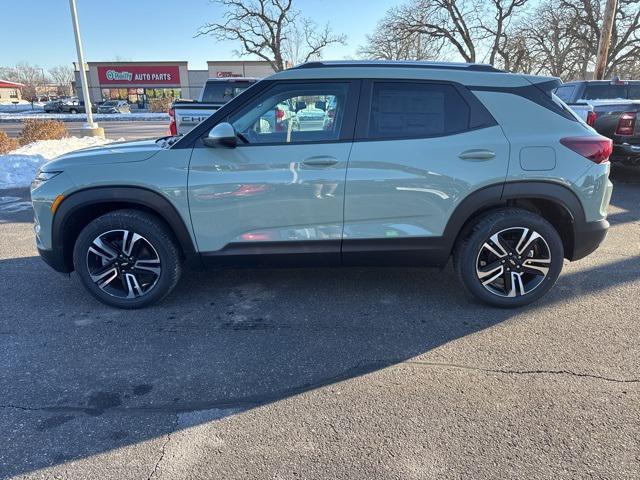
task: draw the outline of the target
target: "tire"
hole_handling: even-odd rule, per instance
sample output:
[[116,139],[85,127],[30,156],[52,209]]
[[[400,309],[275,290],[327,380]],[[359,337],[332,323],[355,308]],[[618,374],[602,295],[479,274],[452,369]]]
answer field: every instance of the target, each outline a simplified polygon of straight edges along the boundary
[[74,246],[73,259],[75,269],[84,287],[97,299],[103,303],[117,308],[130,309],[142,308],[162,300],[174,289],[181,275],[181,254],[172,234],[164,224],[151,214],[135,210],[117,210],[99,217],[87,225],[79,235]]
[[481,217],[464,230],[454,249],[454,267],[461,282],[469,293],[485,303],[502,308],[514,308],[530,304],[545,295],[555,283],[563,267],[564,255],[563,243],[558,233],[550,223],[540,216],[525,210],[514,208],[505,209],[491,212]]

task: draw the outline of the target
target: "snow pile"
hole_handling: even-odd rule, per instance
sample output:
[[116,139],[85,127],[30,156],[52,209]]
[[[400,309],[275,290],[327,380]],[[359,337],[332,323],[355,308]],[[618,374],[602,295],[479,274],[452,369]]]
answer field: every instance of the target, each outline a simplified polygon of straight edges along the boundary
[[34,103],[33,105],[29,102],[21,101],[16,104],[9,102],[0,102],[0,113],[6,113],[14,115],[18,113],[29,114],[33,112],[37,112],[42,113],[43,109],[44,103]]
[[0,155],[0,189],[24,187],[28,186],[34,177],[38,168],[49,160],[69,152],[85,148],[102,145],[113,142],[114,140],[91,137],[68,137],[60,140],[40,140],[24,146],[4,155]]

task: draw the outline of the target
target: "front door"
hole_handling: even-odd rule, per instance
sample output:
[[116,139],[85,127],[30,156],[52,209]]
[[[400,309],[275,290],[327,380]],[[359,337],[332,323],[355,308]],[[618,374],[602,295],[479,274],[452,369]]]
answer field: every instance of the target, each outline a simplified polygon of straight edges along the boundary
[[221,261],[259,254],[260,261],[281,260],[292,254],[297,263],[306,259],[339,262],[342,231],[346,169],[352,141],[358,88],[357,82],[277,82],[228,117],[238,135],[238,147],[207,147],[199,140],[192,152],[189,176],[189,200],[192,221],[198,247],[203,254]]

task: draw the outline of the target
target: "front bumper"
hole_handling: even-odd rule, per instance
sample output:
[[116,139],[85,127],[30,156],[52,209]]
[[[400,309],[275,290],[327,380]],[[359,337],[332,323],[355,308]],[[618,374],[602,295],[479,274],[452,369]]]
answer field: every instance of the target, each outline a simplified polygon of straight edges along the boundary
[[615,144],[610,160],[613,163],[622,163],[632,165],[640,165],[640,144]]
[[610,225],[607,220],[599,220],[601,221],[587,222],[575,230],[574,246],[572,258],[570,260],[575,261],[583,258],[594,252],[605,239]]

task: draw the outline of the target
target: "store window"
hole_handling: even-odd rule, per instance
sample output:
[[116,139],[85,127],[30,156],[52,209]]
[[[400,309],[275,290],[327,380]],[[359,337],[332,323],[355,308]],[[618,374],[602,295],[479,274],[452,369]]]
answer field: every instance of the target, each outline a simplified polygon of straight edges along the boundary
[[102,97],[103,101],[112,100],[126,100],[132,105],[136,105],[140,109],[146,109],[151,99],[158,98],[180,98],[181,90],[176,88],[147,88],[137,87],[135,88],[121,88],[101,89]]

